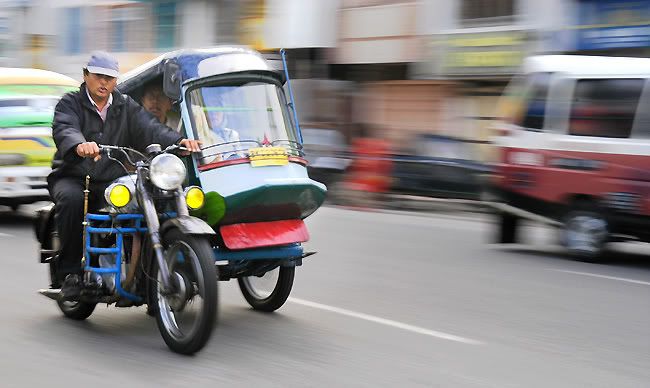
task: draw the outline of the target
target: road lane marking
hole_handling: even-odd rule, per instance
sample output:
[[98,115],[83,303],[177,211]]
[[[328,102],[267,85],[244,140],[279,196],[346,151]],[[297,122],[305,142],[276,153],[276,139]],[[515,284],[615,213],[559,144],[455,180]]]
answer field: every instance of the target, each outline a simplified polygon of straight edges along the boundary
[[9,234],[0,232],[0,237],[7,237],[12,238],[16,236]]
[[305,300],[291,297],[287,301],[297,304],[318,309],[365,320],[397,328],[415,333],[452,341],[475,345],[481,345],[483,342],[455,335],[423,328],[371,315],[354,311]]
[[617,277],[595,274],[591,273],[574,271],[557,269],[551,269],[551,270],[559,272],[567,273],[571,274],[601,278],[626,282],[636,284],[649,285],[650,287],[650,282],[626,278]]

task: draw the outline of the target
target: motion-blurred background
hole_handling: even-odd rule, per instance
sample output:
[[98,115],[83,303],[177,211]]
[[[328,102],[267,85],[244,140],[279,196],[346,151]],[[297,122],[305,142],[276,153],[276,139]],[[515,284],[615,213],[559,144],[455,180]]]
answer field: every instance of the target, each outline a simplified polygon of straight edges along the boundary
[[[124,72],[168,50],[240,43],[268,53],[282,47],[287,49],[291,74],[313,175],[331,186],[332,197],[336,199],[342,174],[360,154],[390,156],[388,162],[363,167],[377,176],[362,184],[369,191],[479,199],[481,176],[488,171],[495,154],[489,144],[497,115],[497,100],[527,55],[546,53],[562,53],[625,56],[648,56],[650,52],[650,2],[638,0],[452,0],[180,0],[176,1],[42,0],[5,0],[0,2],[0,66],[43,68],[81,79],[81,68],[90,51],[101,49],[117,54]],[[455,170],[440,165],[439,158],[455,160]]]
[[[648,246],[627,239],[650,241],[650,60],[603,61],[591,58],[540,59],[520,78],[524,61],[535,54],[570,54],[634,57],[650,57],[650,0],[154,0],[142,1],[72,0],[0,0],[0,183],[0,228],[0,249],[3,253],[3,328],[0,332],[0,386],[70,386],[70,382],[89,381],[94,386],[247,386],[648,387],[650,380],[650,323]],[[248,45],[270,56],[285,47],[311,178],[327,183],[329,200],[347,207],[325,206],[307,220],[311,237],[307,250],[316,252],[297,273],[291,299],[277,314],[255,314],[247,308],[233,282],[220,284],[220,322],[214,338],[200,356],[182,360],[168,353],[143,309],[97,309],[90,321],[72,323],[34,290],[46,286],[47,268],[38,264],[32,222],[34,202],[49,198],[45,182],[54,148],[50,130],[54,104],[65,91],[76,89],[90,52],[101,48],[117,55],[124,73],[164,52],[224,44]],[[487,183],[496,181],[518,201],[507,208],[483,195]],[[504,125],[500,119],[501,96],[512,92],[520,117]],[[64,75],[26,73],[7,67],[40,68]],[[567,259],[566,246],[583,261],[614,260],[596,265]],[[534,205],[535,214],[523,214],[519,205]],[[378,208],[430,211],[356,211]],[[610,252],[603,245],[626,240]],[[552,217],[552,229],[537,220]],[[511,89],[512,78],[524,80]]]

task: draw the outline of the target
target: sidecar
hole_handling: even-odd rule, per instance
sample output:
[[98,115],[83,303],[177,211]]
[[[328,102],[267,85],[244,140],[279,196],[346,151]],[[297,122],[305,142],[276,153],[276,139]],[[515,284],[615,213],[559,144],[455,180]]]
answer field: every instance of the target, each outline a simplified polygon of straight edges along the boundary
[[308,177],[299,126],[286,69],[274,66],[258,52],[242,47],[217,47],[208,49],[175,51],[163,55],[131,71],[120,78],[117,89],[140,102],[145,88],[153,84],[162,85],[164,94],[173,101],[172,111],[168,113],[168,123],[178,121],[176,129],[186,137],[202,141],[202,153],[186,158],[189,184],[198,185],[205,191],[204,206],[192,213],[204,220],[215,230],[214,249],[220,280],[237,278],[243,294],[253,308],[270,312],[280,307],[288,297],[292,287],[295,269],[310,252],[305,252],[302,244],[310,238],[304,219],[314,213],[325,199],[326,187]]

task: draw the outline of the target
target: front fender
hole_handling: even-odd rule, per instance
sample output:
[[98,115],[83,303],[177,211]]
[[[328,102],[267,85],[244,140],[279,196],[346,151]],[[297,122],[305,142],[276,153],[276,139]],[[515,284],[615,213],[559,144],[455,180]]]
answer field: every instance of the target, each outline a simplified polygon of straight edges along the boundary
[[177,228],[185,234],[192,235],[215,235],[216,233],[206,222],[196,217],[190,216],[177,216],[179,217],[172,218],[164,222],[159,230],[162,236],[171,228]]

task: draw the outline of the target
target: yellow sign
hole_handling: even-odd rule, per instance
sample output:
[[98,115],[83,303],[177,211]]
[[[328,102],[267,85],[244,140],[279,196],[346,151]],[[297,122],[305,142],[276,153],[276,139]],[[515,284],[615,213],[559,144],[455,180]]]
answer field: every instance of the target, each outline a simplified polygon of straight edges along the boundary
[[243,7],[239,22],[239,38],[240,42],[251,47],[256,50],[265,50],[264,33],[264,28],[266,21],[267,4],[265,0],[254,0],[246,3]]
[[447,61],[447,67],[515,67],[522,63],[523,53],[519,51],[490,51],[488,52],[454,52],[449,54]]
[[500,73],[507,73],[514,70],[521,64],[526,53],[527,33],[523,31],[505,31],[501,32],[469,33],[454,34],[447,37],[447,50],[444,61],[444,72],[450,74],[474,74],[480,72],[485,68],[489,68],[493,71]]
[[478,47],[501,46],[515,46],[523,44],[525,40],[525,35],[520,33],[519,34],[486,36],[477,36],[461,37],[453,38],[449,40],[449,45],[457,47]]
[[252,167],[275,166],[284,165],[288,165],[288,157],[286,149],[282,147],[261,147],[259,148],[253,148],[249,150],[249,157]]

